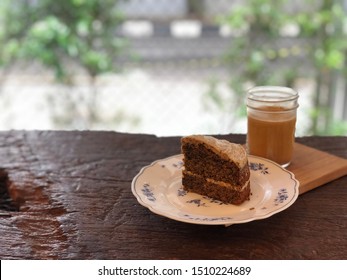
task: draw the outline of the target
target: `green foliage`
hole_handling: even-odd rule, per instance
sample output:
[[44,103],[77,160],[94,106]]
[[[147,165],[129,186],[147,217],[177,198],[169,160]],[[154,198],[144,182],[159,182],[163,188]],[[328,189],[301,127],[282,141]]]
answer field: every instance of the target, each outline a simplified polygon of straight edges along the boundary
[[62,1],[46,0],[31,1],[15,0],[2,0],[3,29],[0,34],[1,47],[0,52],[0,63],[6,65],[17,59],[37,60],[55,71],[57,79],[67,82],[68,76],[64,58],[72,59],[79,64],[92,76],[115,69],[115,60],[127,44],[125,40],[115,35],[116,28],[121,24],[123,17],[117,9],[115,0],[66,0]]
[[[52,119],[56,126],[64,125],[63,128],[76,125],[80,128],[91,128],[97,124],[109,122],[124,122],[127,116],[121,112],[114,112],[114,117],[106,120],[100,109],[99,96],[96,80],[98,75],[108,71],[117,71],[117,60],[120,54],[125,51],[128,43],[126,39],[117,36],[117,30],[124,19],[117,7],[117,0],[0,0],[0,64],[4,69],[18,61],[39,62],[47,68],[54,71],[57,82],[64,84],[59,88],[53,96],[47,95],[47,99],[50,104],[50,111]],[[88,92],[79,92],[74,74],[84,73],[89,79]],[[135,120],[132,124],[137,125]]]
[[344,68],[345,54],[347,47],[347,42],[344,37],[343,27],[347,22],[346,12],[344,10],[342,1],[324,0],[319,10],[305,13],[301,12],[293,16],[293,18],[298,24],[300,28],[302,37],[311,38],[317,38],[315,45],[313,47],[313,59],[318,68],[324,68],[340,70]]
[[[304,9],[295,12],[288,10],[291,1],[281,0],[246,0],[232,10],[228,15],[218,18],[218,22],[228,26],[233,30],[239,30],[242,35],[233,37],[227,54],[224,60],[231,68],[230,85],[231,89],[236,95],[236,99],[240,99],[250,85],[279,85],[293,87],[296,79],[300,77],[316,79],[317,89],[315,101],[315,109],[316,113],[312,115],[313,123],[310,133],[317,134],[332,133],[331,128],[335,126],[329,107],[331,101],[336,92],[335,85],[337,77],[347,77],[347,41],[343,29],[347,22],[347,17],[341,0],[324,0],[319,2],[311,0],[301,4]],[[296,37],[297,42],[306,42],[306,44],[290,45],[283,40],[282,29],[289,25],[296,26],[298,30]],[[302,71],[303,61],[315,68],[310,72]],[[340,124],[335,132],[340,133],[344,126]],[[324,114],[324,121],[318,121]],[[319,127],[321,122],[324,127]]]

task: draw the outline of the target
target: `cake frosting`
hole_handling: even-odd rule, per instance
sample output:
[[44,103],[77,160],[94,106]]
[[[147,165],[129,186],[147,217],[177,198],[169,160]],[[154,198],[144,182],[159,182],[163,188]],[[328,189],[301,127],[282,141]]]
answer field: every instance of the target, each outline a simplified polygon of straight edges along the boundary
[[244,148],[239,144],[232,143],[226,140],[222,139],[218,139],[214,137],[210,136],[200,135],[193,135],[192,134],[191,139],[195,139],[195,140],[206,144],[210,146],[211,150],[212,149],[222,157],[225,159],[233,159],[233,160],[238,166],[240,168],[244,167],[247,163],[248,162],[247,158],[247,154]]
[[198,193],[224,202],[238,205],[250,198],[250,173],[247,154],[242,145],[232,143],[226,140],[221,140],[210,136],[198,135],[193,135],[181,138],[181,148],[183,156],[184,167],[182,171],[182,185],[185,190]]

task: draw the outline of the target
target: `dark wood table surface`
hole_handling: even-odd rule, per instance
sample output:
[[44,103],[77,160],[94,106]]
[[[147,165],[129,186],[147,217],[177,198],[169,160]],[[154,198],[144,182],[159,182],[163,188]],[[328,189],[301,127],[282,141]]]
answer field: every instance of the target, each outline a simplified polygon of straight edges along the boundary
[[[84,131],[9,131],[0,133],[1,201],[0,206],[0,259],[7,259],[275,259],[347,259],[347,175],[304,194],[288,209],[269,218],[242,224],[236,224],[229,227],[198,225],[179,222],[155,214],[139,204],[131,191],[131,181],[142,167],[156,160],[180,153],[180,137],[157,137],[150,135]],[[303,137],[296,140],[301,143],[347,159],[347,137]],[[245,143],[245,135],[225,135],[218,136],[237,143]]]

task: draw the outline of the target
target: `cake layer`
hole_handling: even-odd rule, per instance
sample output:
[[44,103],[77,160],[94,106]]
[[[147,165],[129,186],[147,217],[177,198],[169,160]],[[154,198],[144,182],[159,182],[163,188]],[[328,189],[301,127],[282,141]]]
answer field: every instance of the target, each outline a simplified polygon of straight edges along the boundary
[[245,149],[239,144],[232,143],[226,140],[214,138],[214,137],[202,135],[190,135],[192,136],[183,137],[181,141],[183,146],[186,143],[196,143],[196,144],[200,143],[205,145],[209,147],[214,152],[219,156],[227,160],[233,159],[236,164],[240,169],[247,164],[247,155]]
[[209,143],[204,142],[199,139],[187,139],[187,142],[183,137],[182,142],[182,152],[184,155],[184,162],[185,170],[201,176],[206,179],[209,178],[217,181],[221,181],[233,184],[234,185],[242,186],[249,180],[250,174],[249,168],[247,162],[247,158],[246,154],[240,154],[239,150],[244,150],[240,145],[234,144],[233,148],[237,151],[239,161],[233,161],[225,155],[222,158],[221,153],[217,153],[213,146],[210,146]]
[[206,179],[200,176],[184,170],[182,174],[182,180],[183,188],[187,191],[195,192],[201,195],[207,196],[220,201],[227,203],[238,205],[245,201],[245,200],[249,200],[250,194],[250,180],[246,181],[243,186],[234,186],[223,182],[219,182],[212,180]]

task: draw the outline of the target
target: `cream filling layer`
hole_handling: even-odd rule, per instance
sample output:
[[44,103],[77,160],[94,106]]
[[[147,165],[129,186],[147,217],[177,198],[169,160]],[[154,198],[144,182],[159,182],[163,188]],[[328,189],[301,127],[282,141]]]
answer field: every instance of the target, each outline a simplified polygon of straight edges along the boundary
[[219,181],[208,178],[204,178],[201,176],[191,172],[192,171],[188,171],[184,170],[183,173],[187,173],[189,175],[201,178],[202,179],[207,181],[207,182],[215,184],[220,186],[223,187],[237,191],[242,191],[247,187],[249,182],[250,182],[250,179],[247,180],[244,185],[240,186],[227,183],[223,181]]

